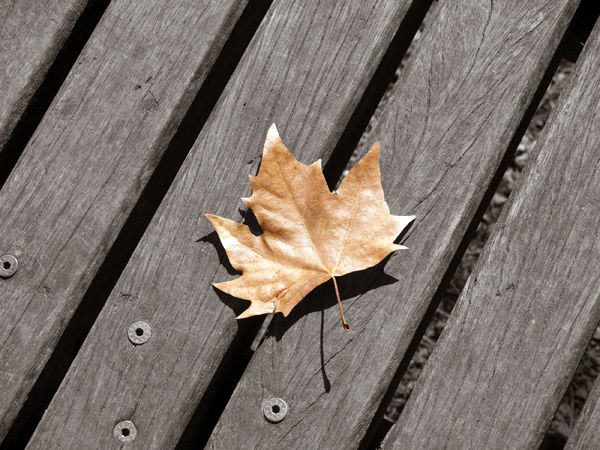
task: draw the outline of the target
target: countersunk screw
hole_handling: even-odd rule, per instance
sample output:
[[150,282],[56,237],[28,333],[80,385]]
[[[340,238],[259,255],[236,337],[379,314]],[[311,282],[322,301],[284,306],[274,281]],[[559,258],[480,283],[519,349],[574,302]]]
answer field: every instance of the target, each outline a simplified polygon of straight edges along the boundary
[[131,343],[135,345],[139,345],[143,344],[148,341],[151,335],[151,328],[149,324],[143,321],[136,321],[129,326],[128,331],[128,337]]
[[279,398],[272,398],[264,401],[262,405],[263,413],[265,417],[269,422],[276,423],[282,421],[285,417],[288,411],[288,405],[283,399]]
[[120,442],[125,443],[129,443],[136,439],[137,434],[137,430],[132,421],[126,420],[127,421],[122,421],[116,424],[113,434]]
[[9,278],[14,275],[18,268],[18,261],[15,256],[11,255],[2,255],[0,258],[0,278]]

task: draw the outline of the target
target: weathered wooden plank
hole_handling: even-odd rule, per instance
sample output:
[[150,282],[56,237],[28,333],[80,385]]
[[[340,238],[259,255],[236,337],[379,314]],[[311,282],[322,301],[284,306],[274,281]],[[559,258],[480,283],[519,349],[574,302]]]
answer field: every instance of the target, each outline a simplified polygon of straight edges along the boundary
[[438,345],[431,357],[389,442],[392,448],[450,448],[471,449],[538,448],[581,357],[600,319],[600,223],[598,212],[600,193],[600,92],[597,88],[600,84],[600,23],[590,38],[578,64],[570,91],[564,95],[538,147],[525,181],[511,198],[455,308]]
[[42,82],[46,73],[71,31],[77,19],[86,6],[87,0],[53,0],[41,2],[35,0],[3,1],[0,6],[0,149],[3,147],[35,92]]
[[597,380],[585,403],[584,407],[573,430],[571,432],[565,448],[568,450],[574,450],[579,449],[583,450],[600,448],[600,380]]
[[[304,0],[275,0],[222,96],[92,329],[32,439],[30,448],[68,447],[84,440],[102,448],[116,447],[118,443],[112,435],[112,428],[119,420],[131,419],[139,430],[134,444],[142,448],[168,448],[176,443],[236,333],[236,314],[228,305],[234,304],[238,314],[246,303],[219,295],[209,284],[231,277],[218,259],[212,227],[202,215],[208,212],[239,219],[238,209],[245,207],[239,197],[250,194],[246,175],[256,172],[268,126],[275,121],[286,141],[302,160],[308,161],[327,156],[338,140],[386,49],[409,7],[409,2],[370,0],[360,2]],[[152,325],[152,337],[145,345],[134,347],[127,339],[127,327],[140,318]],[[237,437],[233,449],[241,444]]]
[[[382,177],[387,200],[393,214],[417,214],[416,222],[404,238],[409,250],[395,255],[375,269],[342,279],[345,315],[353,330],[343,331],[331,286],[326,286],[299,304],[288,318],[274,317],[271,333],[258,348],[211,437],[210,448],[234,448],[241,428],[245,445],[249,448],[357,448],[423,317],[442,278],[501,161],[511,139],[573,13],[576,2],[539,0],[525,4],[516,0],[488,1],[440,1],[429,29],[425,28],[411,65],[397,83],[367,144],[381,138]],[[272,397],[282,398],[290,405],[284,421],[271,425],[260,413],[261,402]]]
[[199,2],[189,0],[171,4],[159,0],[134,2],[117,0],[110,5],[0,193],[0,214],[2,225],[0,236],[0,254],[16,254],[20,264],[18,272],[11,279],[0,279],[0,386],[0,437],[4,436],[103,259],[204,79],[247,0]]

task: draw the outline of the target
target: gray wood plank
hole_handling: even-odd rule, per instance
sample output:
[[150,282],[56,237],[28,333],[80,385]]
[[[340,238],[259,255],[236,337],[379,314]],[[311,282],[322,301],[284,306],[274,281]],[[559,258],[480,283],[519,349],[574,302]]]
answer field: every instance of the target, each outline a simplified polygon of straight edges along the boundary
[[600,193],[600,82],[600,23],[588,41],[575,71],[570,89],[562,97],[537,148],[535,161],[531,161],[525,181],[511,197],[463,292],[441,337],[389,441],[389,448],[531,449],[538,448],[581,357],[600,319],[600,223],[598,212]]
[[3,147],[34,93],[42,82],[45,75],[72,29],[74,24],[86,5],[87,0],[52,0],[41,2],[37,0],[7,0],[0,3],[0,149]]
[[[274,317],[271,333],[258,348],[213,433],[209,446],[218,449],[234,448],[242,428],[245,448],[354,448],[359,445],[470,222],[473,217],[569,21],[578,2],[539,0],[525,4],[517,0],[488,1],[440,1],[430,27],[424,30],[411,63],[397,83],[377,125],[369,135],[363,153],[374,140],[381,139],[382,178],[387,201],[393,214],[415,214],[418,218],[403,240],[410,249],[395,255],[372,271],[340,279],[346,318],[353,329],[347,333],[341,328],[335,298],[329,285],[299,304],[288,318]],[[286,400],[290,410],[283,421],[272,425],[260,413],[261,402],[274,396]]]
[[587,399],[576,424],[570,435],[565,448],[567,450],[584,450],[600,448],[600,380],[596,380],[594,386]]
[[198,2],[191,0],[170,4],[160,1],[133,1],[117,0],[109,6],[0,193],[0,254],[16,254],[20,264],[18,272],[12,278],[0,280],[0,438],[4,436],[104,258],[220,50],[247,0]]
[[[169,448],[176,443],[237,332],[236,313],[230,305],[240,313],[247,302],[219,296],[209,283],[231,278],[212,243],[213,229],[202,214],[211,213],[231,218],[240,218],[239,209],[245,208],[240,198],[250,193],[247,175],[256,172],[268,126],[274,121],[296,155],[306,162],[327,156],[333,149],[409,6],[409,2],[370,0],[360,2],[305,0],[275,0],[222,96],[92,329],[32,439],[29,448],[68,447],[82,441],[91,442],[102,448],[118,447],[111,430],[119,420],[131,419],[139,430],[134,445],[140,448]],[[145,320],[152,325],[152,336],[146,344],[135,347],[127,340],[127,327],[136,320]],[[236,437],[234,448],[242,444],[246,431]]]

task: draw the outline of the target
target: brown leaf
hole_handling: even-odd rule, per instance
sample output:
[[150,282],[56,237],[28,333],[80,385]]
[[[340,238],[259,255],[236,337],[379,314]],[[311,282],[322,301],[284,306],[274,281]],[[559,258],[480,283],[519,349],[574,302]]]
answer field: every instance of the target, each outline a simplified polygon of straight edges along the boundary
[[[253,235],[247,226],[218,216],[206,214],[216,230],[233,267],[243,273],[238,279],[214,284],[217,288],[233,296],[251,301],[251,306],[237,318],[243,318],[266,313],[281,312],[286,316],[314,288],[332,278],[339,299],[335,277],[368,268],[378,263],[393,251],[407,248],[392,242],[416,216],[395,216],[391,215],[382,190],[379,163],[379,142],[375,143],[367,155],[352,168],[335,193],[330,193],[322,172],[320,159],[308,167],[299,163],[286,148],[273,124],[268,131],[258,176],[249,178],[253,193],[251,197],[243,200],[253,211],[263,231],[261,236]],[[343,325],[349,329],[344,320],[340,302]]]

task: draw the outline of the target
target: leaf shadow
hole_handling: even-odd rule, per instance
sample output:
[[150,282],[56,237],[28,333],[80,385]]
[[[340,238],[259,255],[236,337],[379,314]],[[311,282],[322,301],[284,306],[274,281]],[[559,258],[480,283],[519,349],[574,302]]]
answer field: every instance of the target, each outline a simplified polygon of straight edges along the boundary
[[416,221],[416,219],[412,221],[401,231],[401,232],[394,241],[395,244],[402,244],[408,237],[410,233],[409,233],[412,229],[413,228]]
[[[278,343],[290,328],[299,320],[309,314],[320,311],[319,351],[324,391],[328,393],[331,388],[331,383],[327,374],[324,353],[324,332],[325,310],[332,307],[337,308],[337,300],[332,282],[328,281],[319,286],[298,304],[286,318],[281,314],[276,314],[263,340],[269,337],[274,337]],[[395,277],[385,273],[384,268],[391,255],[378,264],[362,271],[356,272],[337,278],[342,303],[346,300],[364,294],[369,291],[398,281]],[[350,329],[349,333],[354,332]]]
[[322,378],[323,378],[324,390],[326,393],[330,392],[331,387],[331,383],[327,375],[325,367],[326,365],[324,355],[324,310],[321,310],[320,336],[320,358]]
[[242,216],[244,224],[248,226],[252,234],[256,236],[260,236],[262,234],[262,230],[260,226],[256,217],[253,212],[250,208],[238,208],[238,213]]
[[[223,303],[233,311],[236,317],[239,315],[250,306],[250,302],[246,300],[235,297],[220,290],[214,286],[211,286],[221,301]],[[246,321],[244,320],[238,320],[238,323]]]
[[[196,243],[203,242],[210,243],[216,250],[220,263],[227,271],[229,275],[240,275],[240,272],[235,269],[231,264],[228,258],[225,250],[215,230],[199,238],[195,241]],[[262,234],[262,231],[254,214],[249,208],[239,208],[238,211],[243,219],[243,223],[248,226],[252,233],[257,236]]]
[[[274,337],[279,342],[285,334],[295,323],[306,315],[333,307],[337,308],[337,300],[332,281],[327,281],[316,288],[297,305],[286,318],[281,314],[276,314],[267,335]],[[384,271],[385,266],[391,255],[376,265],[361,271],[354,272],[340,277],[336,277],[342,302],[355,297],[360,296],[373,289],[394,283],[399,280]]]
[[217,253],[219,260],[220,264],[227,270],[228,274],[233,275],[238,275],[241,273],[236,270],[233,267],[230,263],[225,250],[221,243],[216,231],[212,231],[196,240],[195,243],[202,242],[206,242],[211,244],[215,249]]

